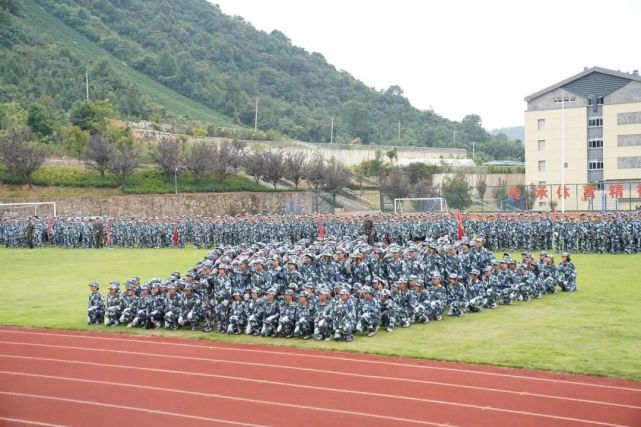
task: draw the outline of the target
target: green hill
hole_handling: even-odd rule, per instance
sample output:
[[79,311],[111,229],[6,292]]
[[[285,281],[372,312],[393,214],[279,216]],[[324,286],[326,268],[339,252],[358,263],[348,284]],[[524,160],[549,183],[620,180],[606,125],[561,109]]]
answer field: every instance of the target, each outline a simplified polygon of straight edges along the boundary
[[[129,66],[48,12],[33,0],[24,0],[19,3],[18,18],[13,25],[13,32],[23,43],[15,45],[7,60],[16,59],[5,67],[0,80],[4,89],[0,95],[0,99],[5,102],[51,95],[66,111],[74,101],[85,98],[85,67],[89,72],[91,97],[99,99],[109,98],[119,106],[122,113],[130,118],[147,117],[153,109],[163,110],[170,116],[187,118],[223,127],[233,127],[238,126],[223,115],[168,88]],[[21,77],[32,76],[33,87]],[[18,78],[11,79],[12,74]]]
[[484,129],[479,116],[471,114],[459,122],[449,120],[432,111],[422,111],[413,107],[398,86],[378,91],[329,64],[320,53],[311,53],[294,45],[282,32],[260,32],[241,18],[224,15],[217,5],[200,0],[0,0],[1,21],[12,23],[2,49],[8,49],[8,55],[0,63],[8,72],[0,76],[0,102],[17,100],[24,103],[42,96],[51,97],[63,109],[84,96],[84,69],[89,68],[91,92],[97,99],[111,99],[124,117],[149,117],[155,111],[219,126],[253,127],[256,98],[259,103],[258,129],[265,131],[275,130],[295,139],[314,142],[328,142],[333,117],[335,142],[347,141],[357,136],[367,144],[406,145],[466,148],[471,151],[472,142],[476,142],[476,152],[485,159],[523,159],[523,147],[511,141],[495,137]]

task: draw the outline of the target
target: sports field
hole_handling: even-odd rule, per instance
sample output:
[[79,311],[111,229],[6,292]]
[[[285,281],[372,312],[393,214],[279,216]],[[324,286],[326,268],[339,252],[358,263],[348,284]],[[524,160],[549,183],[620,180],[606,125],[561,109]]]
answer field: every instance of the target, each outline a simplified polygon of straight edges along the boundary
[[[165,335],[206,339],[373,353],[455,361],[460,361],[635,379],[641,379],[641,307],[641,255],[579,255],[573,259],[577,266],[579,293],[546,296],[541,300],[501,307],[478,314],[467,314],[463,317],[397,330],[389,334],[382,331],[372,338],[358,336],[352,344],[222,335],[213,333],[115,328],[108,331],[122,331],[153,335]],[[107,330],[103,327],[86,326],[87,281],[96,279],[103,284],[115,279],[123,281],[137,274],[145,280],[155,276],[163,278],[175,270],[185,271],[208,251],[192,249],[131,250],[115,249],[92,250],[46,249],[31,250],[0,250],[0,325],[6,325],[85,330]]]

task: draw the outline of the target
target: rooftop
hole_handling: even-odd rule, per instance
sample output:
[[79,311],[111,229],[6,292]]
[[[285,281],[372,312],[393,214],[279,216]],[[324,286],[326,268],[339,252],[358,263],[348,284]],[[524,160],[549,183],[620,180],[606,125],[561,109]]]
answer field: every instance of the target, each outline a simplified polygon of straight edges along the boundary
[[641,76],[639,76],[638,70],[635,70],[631,73],[621,72],[599,67],[586,68],[583,71],[575,75],[525,97],[525,101],[528,102],[551,91],[565,86],[575,81],[592,74],[599,73],[617,80],[622,80],[623,82],[622,86],[630,81],[636,81],[641,82]]

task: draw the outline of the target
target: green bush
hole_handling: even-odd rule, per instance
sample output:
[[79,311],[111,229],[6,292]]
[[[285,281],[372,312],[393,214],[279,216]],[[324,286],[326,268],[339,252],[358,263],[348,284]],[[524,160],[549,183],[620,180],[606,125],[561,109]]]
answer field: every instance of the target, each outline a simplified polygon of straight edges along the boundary
[[[113,174],[106,173],[104,177],[94,170],[75,167],[60,167],[44,166],[34,173],[33,184],[39,186],[118,188],[117,179]],[[196,192],[226,192],[249,191],[273,191],[269,188],[261,185],[257,185],[251,180],[245,177],[235,175],[229,176],[222,180],[210,177],[197,182],[190,173],[184,173],[178,176],[178,191],[183,193]],[[159,169],[137,169],[132,173],[123,189],[124,193],[133,194],[174,193],[175,189],[173,180],[167,181]],[[0,182],[8,184],[25,184],[19,180],[7,175],[6,168],[0,166]]]

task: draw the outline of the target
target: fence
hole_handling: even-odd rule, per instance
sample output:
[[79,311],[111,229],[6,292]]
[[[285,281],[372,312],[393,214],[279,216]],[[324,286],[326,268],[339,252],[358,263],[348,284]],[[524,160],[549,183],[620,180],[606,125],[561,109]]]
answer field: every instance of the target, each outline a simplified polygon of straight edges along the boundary
[[[447,201],[450,208],[458,205],[453,199],[458,198],[471,199],[471,205],[466,206],[464,210],[483,212],[550,211],[554,210],[559,211],[597,212],[606,211],[636,211],[641,210],[641,181],[628,182],[569,184],[562,186],[558,184],[532,185],[511,185],[489,186],[483,191],[473,187],[468,189],[468,194],[453,194],[445,190],[442,186],[425,189],[421,197],[444,197]],[[387,212],[393,212],[393,199],[386,196],[381,195],[381,210]]]

